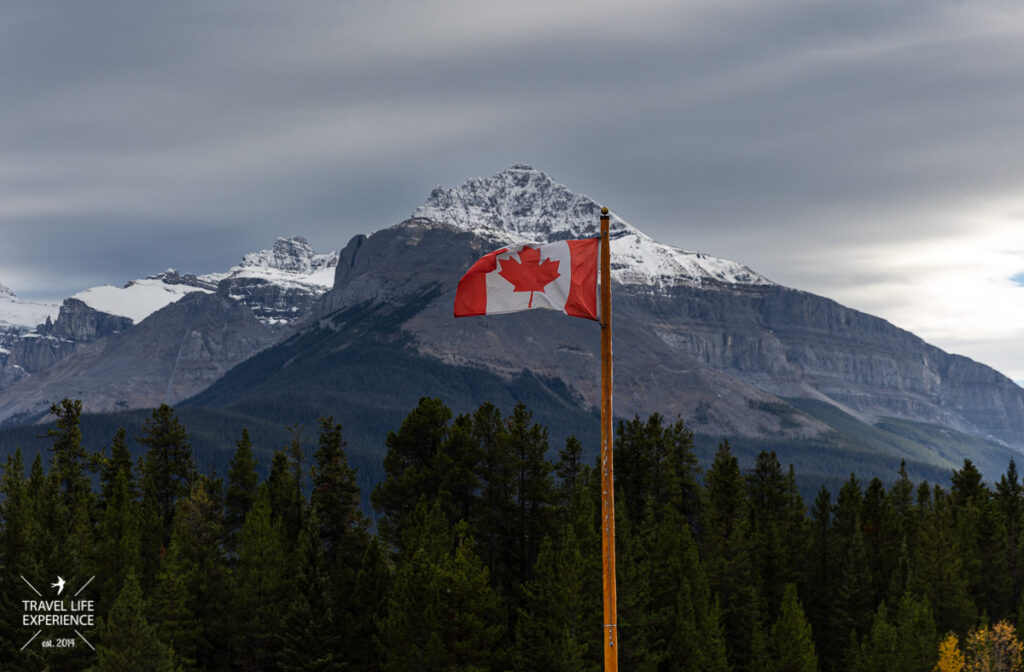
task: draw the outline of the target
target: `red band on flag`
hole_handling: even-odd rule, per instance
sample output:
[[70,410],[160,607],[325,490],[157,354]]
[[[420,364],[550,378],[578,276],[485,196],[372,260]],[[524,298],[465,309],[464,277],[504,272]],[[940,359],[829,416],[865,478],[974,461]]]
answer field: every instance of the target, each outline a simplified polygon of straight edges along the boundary
[[478,260],[466,273],[458,284],[454,308],[454,317],[481,315],[486,314],[487,303],[486,274],[497,270],[497,255],[507,252],[507,248],[503,248],[487,254]]
[[570,250],[572,271],[570,290],[564,309],[566,314],[573,316],[594,320],[598,320],[597,289],[598,259],[600,239],[594,239],[571,240],[567,241]]

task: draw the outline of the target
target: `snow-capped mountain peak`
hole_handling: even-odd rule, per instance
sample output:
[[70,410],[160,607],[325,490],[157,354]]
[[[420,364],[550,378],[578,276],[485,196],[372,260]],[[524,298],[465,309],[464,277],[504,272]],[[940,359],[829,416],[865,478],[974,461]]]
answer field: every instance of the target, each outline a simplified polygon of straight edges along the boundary
[[[447,223],[471,231],[516,241],[544,242],[597,235],[600,205],[588,197],[573,192],[544,173],[525,164],[518,163],[492,177],[470,179],[458,188],[435,187],[425,203],[414,211],[412,217]],[[611,226],[613,235],[637,230],[612,213]]]
[[21,331],[30,330],[43,323],[49,318],[55,318],[60,310],[57,304],[26,300],[17,297],[14,291],[0,283],[0,328],[6,331],[17,330]]
[[278,237],[270,250],[264,250],[246,254],[239,266],[243,268],[259,267],[307,275],[331,266],[336,266],[338,257],[337,253],[317,254],[305,238],[298,236],[293,236],[289,238]]
[[[518,163],[492,177],[470,179],[458,188],[436,187],[423,205],[413,211],[412,218],[449,224],[493,239],[499,244],[519,242],[547,242],[598,235],[601,206],[591,198],[573,192],[544,173],[526,164]],[[705,254],[687,251],[657,242],[612,212],[610,222],[613,279],[623,284],[659,287],[678,285],[699,285],[705,282],[733,284],[774,284],[740,263]]]
[[302,236],[288,238],[278,237],[272,248],[245,254],[241,263],[228,271],[197,276],[190,273],[183,274],[172,268],[158,274],[131,281],[122,287],[104,286],[90,288],[72,296],[94,309],[107,314],[129,317],[136,324],[158,310],[194,291],[209,293],[217,291],[222,283],[228,282],[227,295],[251,307],[258,318],[269,324],[285,324],[301,315],[307,303],[333,286],[334,269],[338,259],[338,253],[317,254]]

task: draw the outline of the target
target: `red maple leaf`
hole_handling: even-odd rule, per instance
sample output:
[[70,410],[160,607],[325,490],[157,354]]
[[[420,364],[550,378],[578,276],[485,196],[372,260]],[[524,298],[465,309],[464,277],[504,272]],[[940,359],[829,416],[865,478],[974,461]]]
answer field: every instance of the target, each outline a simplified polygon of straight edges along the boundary
[[501,268],[499,274],[514,286],[514,292],[531,292],[528,307],[532,308],[533,292],[537,291],[544,292],[544,288],[560,276],[558,270],[560,261],[552,261],[548,257],[541,262],[539,248],[523,247],[519,253],[519,263],[513,258],[500,260]]

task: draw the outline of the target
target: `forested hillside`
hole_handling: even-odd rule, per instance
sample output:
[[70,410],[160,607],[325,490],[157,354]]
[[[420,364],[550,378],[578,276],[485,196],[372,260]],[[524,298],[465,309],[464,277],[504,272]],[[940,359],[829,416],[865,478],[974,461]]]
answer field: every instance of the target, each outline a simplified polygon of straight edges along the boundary
[[[304,445],[298,434],[259,469],[248,431],[241,432],[226,475],[215,477],[197,470],[187,429],[168,405],[153,410],[137,440],[146,453],[133,462],[124,430],[114,432],[102,454],[83,449],[80,404],[67,400],[53,407],[50,457],[25,464],[20,451],[8,457],[2,472],[0,664],[4,670],[450,670],[600,670],[601,598],[598,477],[575,437],[551,447],[547,432],[520,403],[508,415],[490,403],[458,416],[435,398],[424,398],[385,439],[384,478],[369,495],[379,523],[374,527],[361,509],[356,473],[348,464],[343,429],[333,418],[321,418],[315,445]],[[809,507],[797,491],[797,475],[767,451],[745,472],[724,440],[705,469],[700,468],[689,429],[656,415],[619,423],[615,443],[620,664],[623,670],[930,670],[985,663],[968,669],[1019,669],[1021,650],[1014,628],[1023,624],[1024,494],[1013,460],[997,483],[987,485],[969,460],[946,483],[913,483],[901,469],[890,484],[851,476],[834,494],[823,487]],[[57,578],[95,602],[96,625],[68,631],[25,626],[25,601]],[[44,646],[66,636],[78,646]]]

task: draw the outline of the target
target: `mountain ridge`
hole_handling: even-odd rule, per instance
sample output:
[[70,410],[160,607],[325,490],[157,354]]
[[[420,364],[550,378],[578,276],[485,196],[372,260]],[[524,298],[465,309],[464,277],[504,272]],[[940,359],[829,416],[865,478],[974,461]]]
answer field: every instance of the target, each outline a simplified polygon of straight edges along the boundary
[[[941,350],[881,319],[843,306],[830,299],[779,285],[736,262],[660,244],[614,214],[615,409],[620,418],[655,413],[682,420],[708,442],[727,437],[738,445],[789,448],[808,461],[823,454],[829,476],[876,461],[892,474],[902,459],[914,459],[931,475],[970,455],[991,471],[1024,448],[1024,390],[991,368]],[[483,394],[509,401],[520,395],[560,411],[535,410],[546,421],[584,427],[597,403],[599,331],[593,323],[544,311],[453,321],[452,305],[458,278],[477,258],[512,241],[542,242],[595,233],[600,206],[523,163],[489,178],[477,178],[453,189],[437,188],[409,219],[367,235],[355,235],[337,254],[330,289],[314,298],[289,327],[274,327],[272,313],[254,321],[278,334],[206,378],[193,377],[181,407],[242,422],[289,424],[317,413],[332,414],[353,431],[350,445],[370,463],[382,456],[382,438],[409,409],[396,408],[425,393],[451,399],[462,412]],[[151,316],[153,333],[169,332],[182,319],[194,320],[200,339],[182,331],[164,351],[206,342],[223,306],[239,304],[240,285],[219,281],[216,292],[190,294],[191,317],[172,311]],[[123,352],[143,343],[136,326],[107,338]],[[11,417],[0,390],[0,417]]]

